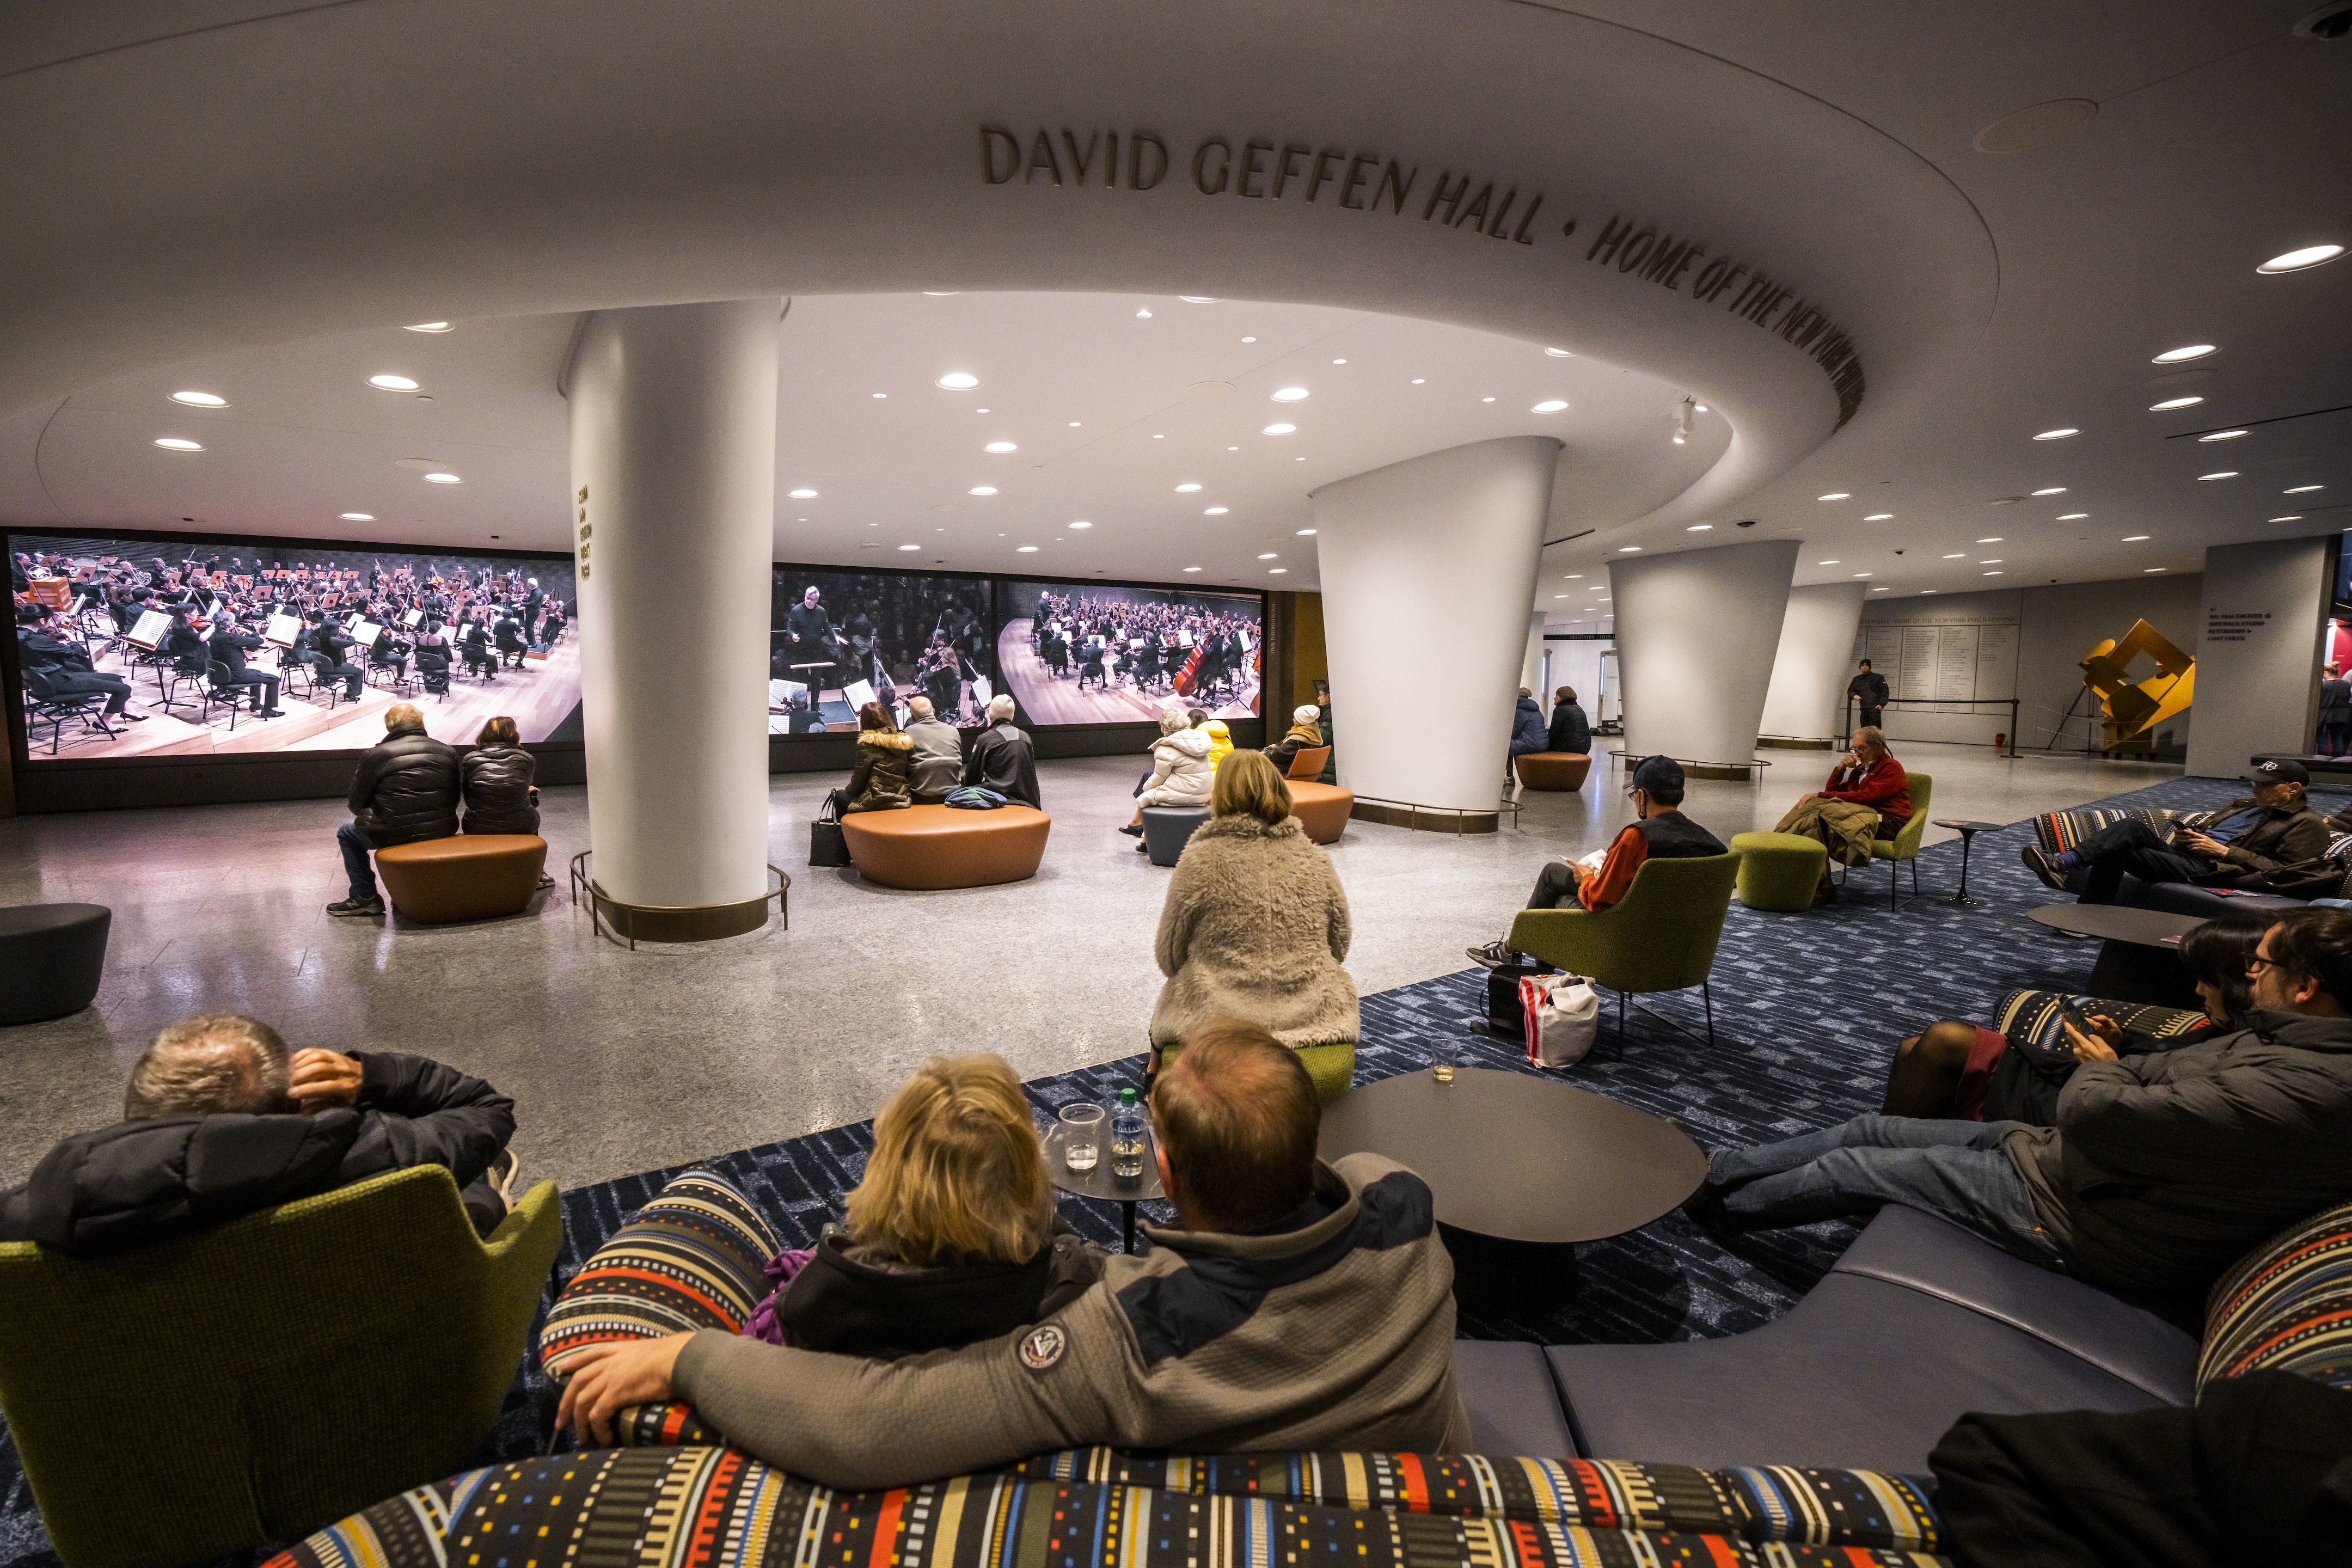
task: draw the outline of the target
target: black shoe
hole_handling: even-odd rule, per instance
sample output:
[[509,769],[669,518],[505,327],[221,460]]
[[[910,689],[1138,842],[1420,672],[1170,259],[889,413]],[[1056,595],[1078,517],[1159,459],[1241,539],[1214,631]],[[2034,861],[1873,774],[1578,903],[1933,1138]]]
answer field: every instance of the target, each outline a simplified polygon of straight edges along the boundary
[[147,721],[149,715],[142,714],[131,714],[126,711],[121,713],[109,715],[112,718],[135,722],[141,722]]
[[1522,954],[1509,947],[1506,940],[1498,939],[1484,945],[1466,949],[1465,953],[1474,963],[1490,970],[1522,963]]
[[1149,853],[1150,847],[1149,844],[1139,839],[1134,847],[1137,853]]
[[1140,824],[1121,825],[1118,831],[1132,837],[1139,837],[1143,835],[1144,829]]
[[2024,864],[2044,886],[2054,891],[2064,893],[2072,890],[2066,885],[2063,875],[2046,854],[2037,845],[2027,845],[2021,849],[2021,857]]
[[1709,1180],[1680,1205],[1680,1212],[1700,1228],[1717,1232],[1727,1227],[1728,1219],[1724,1203],[1725,1190]]
[[348,898],[326,906],[326,912],[331,916],[345,917],[383,917],[385,913],[385,907],[380,899],[355,900]]

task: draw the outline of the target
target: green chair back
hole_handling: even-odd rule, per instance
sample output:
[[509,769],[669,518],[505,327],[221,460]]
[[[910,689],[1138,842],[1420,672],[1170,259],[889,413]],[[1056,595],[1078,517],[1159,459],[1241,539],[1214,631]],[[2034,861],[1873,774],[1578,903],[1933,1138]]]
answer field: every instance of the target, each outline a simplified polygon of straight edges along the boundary
[[1918,773],[1908,773],[1907,777],[1911,815],[1894,839],[1874,841],[1872,847],[1873,858],[1893,860],[1914,859],[1921,850],[1932,794],[1933,776]]
[[405,1489],[451,1473],[491,1430],[514,1374],[562,1235],[562,1208],[552,1182],[531,1190],[487,1242],[477,1237],[446,1169],[419,1166],[289,1204],[197,1234],[112,1258],[77,1259],[26,1243],[0,1244],[0,1405],[50,1539],[68,1568],[161,1568],[294,1537]]
[[1622,901],[1599,913],[1579,910],[1522,910],[1515,920],[1508,942],[1513,948],[1616,990],[1639,994],[1700,986],[1708,978],[1738,875],[1739,857],[1727,853],[1705,858],[1649,859],[1640,866]]

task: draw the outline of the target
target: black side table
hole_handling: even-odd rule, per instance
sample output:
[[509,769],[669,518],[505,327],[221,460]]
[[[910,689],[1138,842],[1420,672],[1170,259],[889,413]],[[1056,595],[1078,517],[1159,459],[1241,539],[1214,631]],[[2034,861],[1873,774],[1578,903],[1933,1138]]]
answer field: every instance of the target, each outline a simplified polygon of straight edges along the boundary
[[1979,832],[1995,830],[2003,825],[1967,819],[1932,819],[1933,825],[1957,832],[1961,836],[1963,846],[1963,863],[1958,892],[1948,901],[1955,906],[1980,907],[1985,901],[1969,897],[1968,893],[1968,872],[1969,851],[1974,835]]
[[1164,1197],[1152,1145],[1152,1134],[1147,1125],[1145,1155],[1140,1182],[1120,1183],[1112,1173],[1109,1123],[1108,1107],[1100,1139],[1098,1162],[1091,1171],[1076,1173],[1067,1168],[1063,1154],[1064,1134],[1058,1125],[1045,1135],[1044,1143],[1050,1181],[1058,1190],[1082,1197],[1119,1203],[1122,1209],[1122,1251],[1133,1253],[1137,1204]]

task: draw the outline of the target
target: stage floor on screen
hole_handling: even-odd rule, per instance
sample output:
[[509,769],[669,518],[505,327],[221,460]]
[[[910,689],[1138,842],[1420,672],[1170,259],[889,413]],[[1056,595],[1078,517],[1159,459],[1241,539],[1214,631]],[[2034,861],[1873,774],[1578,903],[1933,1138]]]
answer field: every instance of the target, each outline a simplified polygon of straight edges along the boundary
[[[1164,681],[1141,690],[1114,676],[1108,689],[1089,682],[1085,691],[1078,691],[1075,660],[1069,677],[1057,679],[1043,663],[1031,643],[1033,619],[1026,617],[1007,621],[998,637],[998,665],[1005,688],[1018,698],[1030,721],[1040,725],[1156,721],[1162,708],[1175,697]],[[1225,719],[1255,717],[1259,689],[1258,671],[1250,668],[1243,673],[1237,693],[1231,685],[1220,688],[1213,716]]]

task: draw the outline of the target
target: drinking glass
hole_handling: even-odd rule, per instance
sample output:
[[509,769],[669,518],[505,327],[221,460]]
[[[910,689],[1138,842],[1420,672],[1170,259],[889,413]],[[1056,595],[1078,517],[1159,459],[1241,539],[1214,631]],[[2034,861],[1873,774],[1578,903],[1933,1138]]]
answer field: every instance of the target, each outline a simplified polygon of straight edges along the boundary
[[1060,1110],[1058,1119],[1063,1141],[1063,1155],[1066,1168],[1074,1174],[1084,1174],[1095,1169],[1098,1163],[1101,1134],[1106,1118],[1104,1109],[1098,1104],[1082,1102],[1066,1106]]
[[1445,1084],[1453,1081],[1460,1055],[1460,1044],[1458,1038],[1450,1035],[1443,1035],[1433,1040],[1432,1046],[1432,1076],[1438,1083]]

